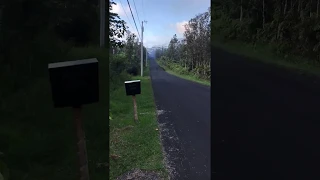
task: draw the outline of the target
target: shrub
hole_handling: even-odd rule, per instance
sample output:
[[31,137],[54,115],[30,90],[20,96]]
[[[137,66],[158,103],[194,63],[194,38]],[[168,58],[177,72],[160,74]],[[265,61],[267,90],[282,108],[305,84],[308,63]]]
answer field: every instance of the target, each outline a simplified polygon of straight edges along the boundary
[[138,68],[135,66],[133,66],[127,69],[127,73],[131,75],[136,76],[138,75]]

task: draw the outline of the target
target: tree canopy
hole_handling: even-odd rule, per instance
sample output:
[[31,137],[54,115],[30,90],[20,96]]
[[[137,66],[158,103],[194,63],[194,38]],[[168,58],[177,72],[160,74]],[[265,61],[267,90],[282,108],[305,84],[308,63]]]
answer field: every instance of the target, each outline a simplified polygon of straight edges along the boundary
[[[98,46],[99,44],[100,9],[98,0],[70,0],[66,1],[62,0],[9,0],[0,2],[0,8],[0,79],[4,86],[10,86],[14,89],[28,83],[28,80],[45,73],[49,62],[60,61],[64,61],[69,50],[73,47]],[[109,34],[109,39],[106,35],[106,44],[112,46],[121,46],[122,42],[116,38],[122,38],[126,30],[125,22],[115,13],[111,13],[113,1],[106,2],[106,18],[106,30],[106,34]]]
[[257,43],[270,44],[274,47],[274,50],[277,54],[287,56],[288,54],[292,54],[305,57],[314,62],[319,60],[320,34],[319,10],[320,4],[319,0],[213,0],[213,11],[212,15],[213,25],[213,34],[220,35],[229,40],[238,40],[256,45]]
[[208,11],[197,15],[193,18],[189,20],[185,26],[185,30],[184,35],[182,39],[178,39],[176,33],[171,39],[167,49],[156,49],[156,57],[158,60],[162,55],[162,60],[171,63],[177,64],[183,67],[183,71],[190,72],[202,78],[206,79],[210,79],[211,74],[210,70],[211,60],[211,15],[210,8],[208,8]]

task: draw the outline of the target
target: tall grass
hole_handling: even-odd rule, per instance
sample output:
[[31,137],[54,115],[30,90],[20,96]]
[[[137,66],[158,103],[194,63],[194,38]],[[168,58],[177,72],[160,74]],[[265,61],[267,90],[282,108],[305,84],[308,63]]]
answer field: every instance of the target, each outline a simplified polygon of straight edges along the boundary
[[173,62],[163,57],[157,60],[157,61],[160,66],[167,72],[171,74],[187,80],[193,81],[201,84],[210,86],[210,78],[204,78],[198,74],[196,73],[197,69],[196,68],[190,71],[189,70],[178,63]]
[[286,68],[291,69],[303,74],[305,73],[311,75],[320,77],[319,68],[320,70],[320,64],[314,61],[312,61],[304,57],[300,57],[295,55],[289,54],[282,54],[276,53],[276,46],[272,44],[264,44],[258,43],[254,46],[252,44],[234,40],[227,40],[217,34],[213,36],[212,46],[220,48],[232,53],[244,56],[265,63],[273,64],[273,65]]
[[133,116],[133,105],[132,98],[126,95],[124,86],[119,86],[113,91],[109,93],[111,94],[110,101],[110,110],[111,114],[110,125],[110,153],[112,158],[110,158],[110,179],[114,179],[127,172],[134,169],[139,169],[156,172],[165,179],[168,175],[164,166],[164,158],[162,153],[156,116],[156,111],[151,82],[148,69],[145,70],[144,77],[136,76],[125,80],[140,79],[141,83],[142,94],[136,96],[138,112],[139,123],[134,123]]

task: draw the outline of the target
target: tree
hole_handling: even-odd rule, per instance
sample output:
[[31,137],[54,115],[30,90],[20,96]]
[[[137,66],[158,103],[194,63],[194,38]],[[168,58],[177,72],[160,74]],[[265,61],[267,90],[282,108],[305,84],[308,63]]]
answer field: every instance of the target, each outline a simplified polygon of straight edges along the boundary
[[109,36],[111,48],[112,47],[116,46],[119,47],[123,46],[123,41],[119,40],[119,38],[121,38],[125,35],[126,29],[127,31],[126,23],[123,19],[122,21],[118,15],[119,14],[113,13],[111,12],[112,8],[112,5],[116,5],[116,3],[114,1],[110,0],[109,9]]
[[187,71],[205,79],[210,79],[211,74],[210,70],[211,60],[211,12],[209,7],[207,12],[198,15],[193,18],[187,23],[185,27],[184,38],[179,41],[175,33],[172,39],[171,39],[167,49],[163,53],[159,48],[156,52],[156,58],[158,59],[162,57],[162,60],[168,64],[173,63],[179,65],[185,69],[182,71]]

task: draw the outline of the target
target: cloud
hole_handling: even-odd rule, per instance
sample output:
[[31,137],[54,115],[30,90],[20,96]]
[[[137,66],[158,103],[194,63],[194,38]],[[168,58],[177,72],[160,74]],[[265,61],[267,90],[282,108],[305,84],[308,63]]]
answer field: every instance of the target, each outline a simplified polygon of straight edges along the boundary
[[145,34],[144,43],[146,47],[161,46],[167,46],[169,43],[173,35],[173,34],[177,34],[178,39],[179,38],[182,38],[185,31],[185,29],[184,25],[188,23],[188,21],[179,21],[181,22],[167,24],[167,27],[171,29],[172,33],[172,35],[164,35],[155,34],[149,31]]
[[175,24],[175,28],[177,32],[177,34],[183,35],[183,34],[185,31],[185,24],[189,23],[187,22],[189,21],[181,21],[183,22],[178,22]]
[[[138,36],[137,30],[136,29],[134,25],[132,20],[129,19],[127,19],[131,17],[131,13],[129,8],[128,5],[120,4],[120,2],[117,2],[115,6],[113,3],[111,12],[113,13],[117,13],[120,17],[120,18],[126,22],[126,24],[129,28],[128,30],[132,33],[136,34]],[[126,34],[125,37],[119,39],[124,40],[126,39]]]
[[113,13],[117,13],[117,14],[121,15],[123,11],[120,5],[121,4],[115,4],[117,5],[113,4],[112,3],[112,8],[111,12]]
[[122,17],[126,16],[126,12],[127,13],[130,11],[128,6],[124,6],[124,7],[123,9],[120,3],[115,4],[117,5],[112,4],[112,8],[111,12],[113,13],[117,13],[120,17]]
[[170,41],[171,37],[158,35],[150,34],[146,34],[146,38],[144,38],[144,46],[148,47],[149,48],[156,46],[167,46]]

